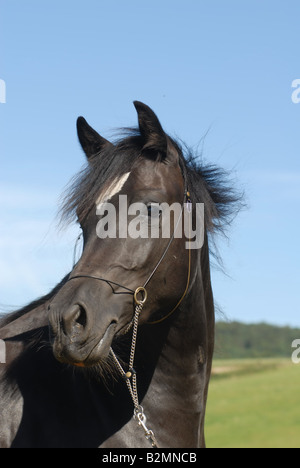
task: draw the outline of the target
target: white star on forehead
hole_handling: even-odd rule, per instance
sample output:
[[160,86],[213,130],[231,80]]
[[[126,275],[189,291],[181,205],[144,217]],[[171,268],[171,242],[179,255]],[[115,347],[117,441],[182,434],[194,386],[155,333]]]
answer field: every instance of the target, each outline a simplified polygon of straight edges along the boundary
[[96,201],[96,205],[97,207],[102,204],[108,202],[112,197],[120,192],[128,179],[130,175],[130,172],[126,173],[121,178],[113,180],[112,182],[106,190],[102,193],[100,195]]

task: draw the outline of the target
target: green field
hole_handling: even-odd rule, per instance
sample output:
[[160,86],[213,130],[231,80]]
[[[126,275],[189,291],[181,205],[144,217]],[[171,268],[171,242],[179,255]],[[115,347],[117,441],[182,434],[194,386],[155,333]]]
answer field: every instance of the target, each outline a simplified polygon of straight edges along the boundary
[[209,394],[206,422],[206,440],[208,448],[300,448],[300,365],[295,365],[288,359],[252,359],[248,360],[222,360],[214,362],[213,371]]

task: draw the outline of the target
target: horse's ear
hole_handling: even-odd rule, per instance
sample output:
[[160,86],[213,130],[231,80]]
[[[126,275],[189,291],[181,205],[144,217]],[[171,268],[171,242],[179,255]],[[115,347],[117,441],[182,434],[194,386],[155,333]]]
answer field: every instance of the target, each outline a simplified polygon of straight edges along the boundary
[[79,140],[82,147],[88,159],[92,156],[100,152],[105,146],[110,145],[112,146],[112,143],[111,143],[96,132],[87,122],[82,116],[77,119],[77,131]]
[[150,107],[138,101],[133,101],[138,115],[139,129],[144,142],[143,151],[149,153],[153,153],[155,157],[160,156],[163,162],[170,164],[177,165],[179,161],[179,156],[177,151],[170,139],[164,131],[156,115]]

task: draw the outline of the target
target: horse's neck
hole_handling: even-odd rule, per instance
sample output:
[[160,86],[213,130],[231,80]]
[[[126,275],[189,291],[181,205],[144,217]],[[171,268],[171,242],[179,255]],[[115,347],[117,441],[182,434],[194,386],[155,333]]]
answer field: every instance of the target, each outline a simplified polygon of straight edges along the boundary
[[47,315],[47,310],[44,304],[33,309],[25,314],[6,324],[0,329],[0,340],[6,340],[6,365],[9,366],[21,353],[24,349],[26,338],[26,336],[39,331],[48,324]]
[[203,437],[203,427],[208,383],[211,369],[212,349],[212,318],[208,316],[207,306],[203,292],[199,285],[199,277],[192,292],[185,303],[185,307],[174,324],[170,331],[156,368],[149,390],[146,397],[145,410],[149,408],[152,423],[165,428],[160,434],[160,440],[164,447],[174,443],[176,448],[176,435],[181,445],[193,447],[204,444]]
[[210,372],[214,341],[214,309],[209,268],[208,256],[204,253],[196,271],[191,290],[186,299],[176,319],[171,327],[163,349],[156,369],[171,393],[180,394],[183,400],[186,401],[187,392],[198,394],[202,392],[202,384],[198,387],[199,379],[206,371]]
[[48,312],[45,304],[43,304],[29,311],[25,314],[18,317],[14,320],[4,325],[0,330],[0,335],[1,339],[7,339],[30,332],[48,325]]

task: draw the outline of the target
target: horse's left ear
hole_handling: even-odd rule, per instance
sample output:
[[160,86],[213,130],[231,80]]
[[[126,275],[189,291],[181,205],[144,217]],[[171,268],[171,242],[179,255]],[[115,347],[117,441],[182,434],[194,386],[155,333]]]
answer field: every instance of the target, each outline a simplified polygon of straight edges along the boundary
[[179,155],[171,140],[164,131],[156,115],[150,107],[138,101],[134,101],[134,105],[136,109],[138,116],[139,127],[141,135],[144,141],[143,151],[147,153],[153,153],[155,157],[160,157],[163,162],[167,164],[178,165],[179,161]]

